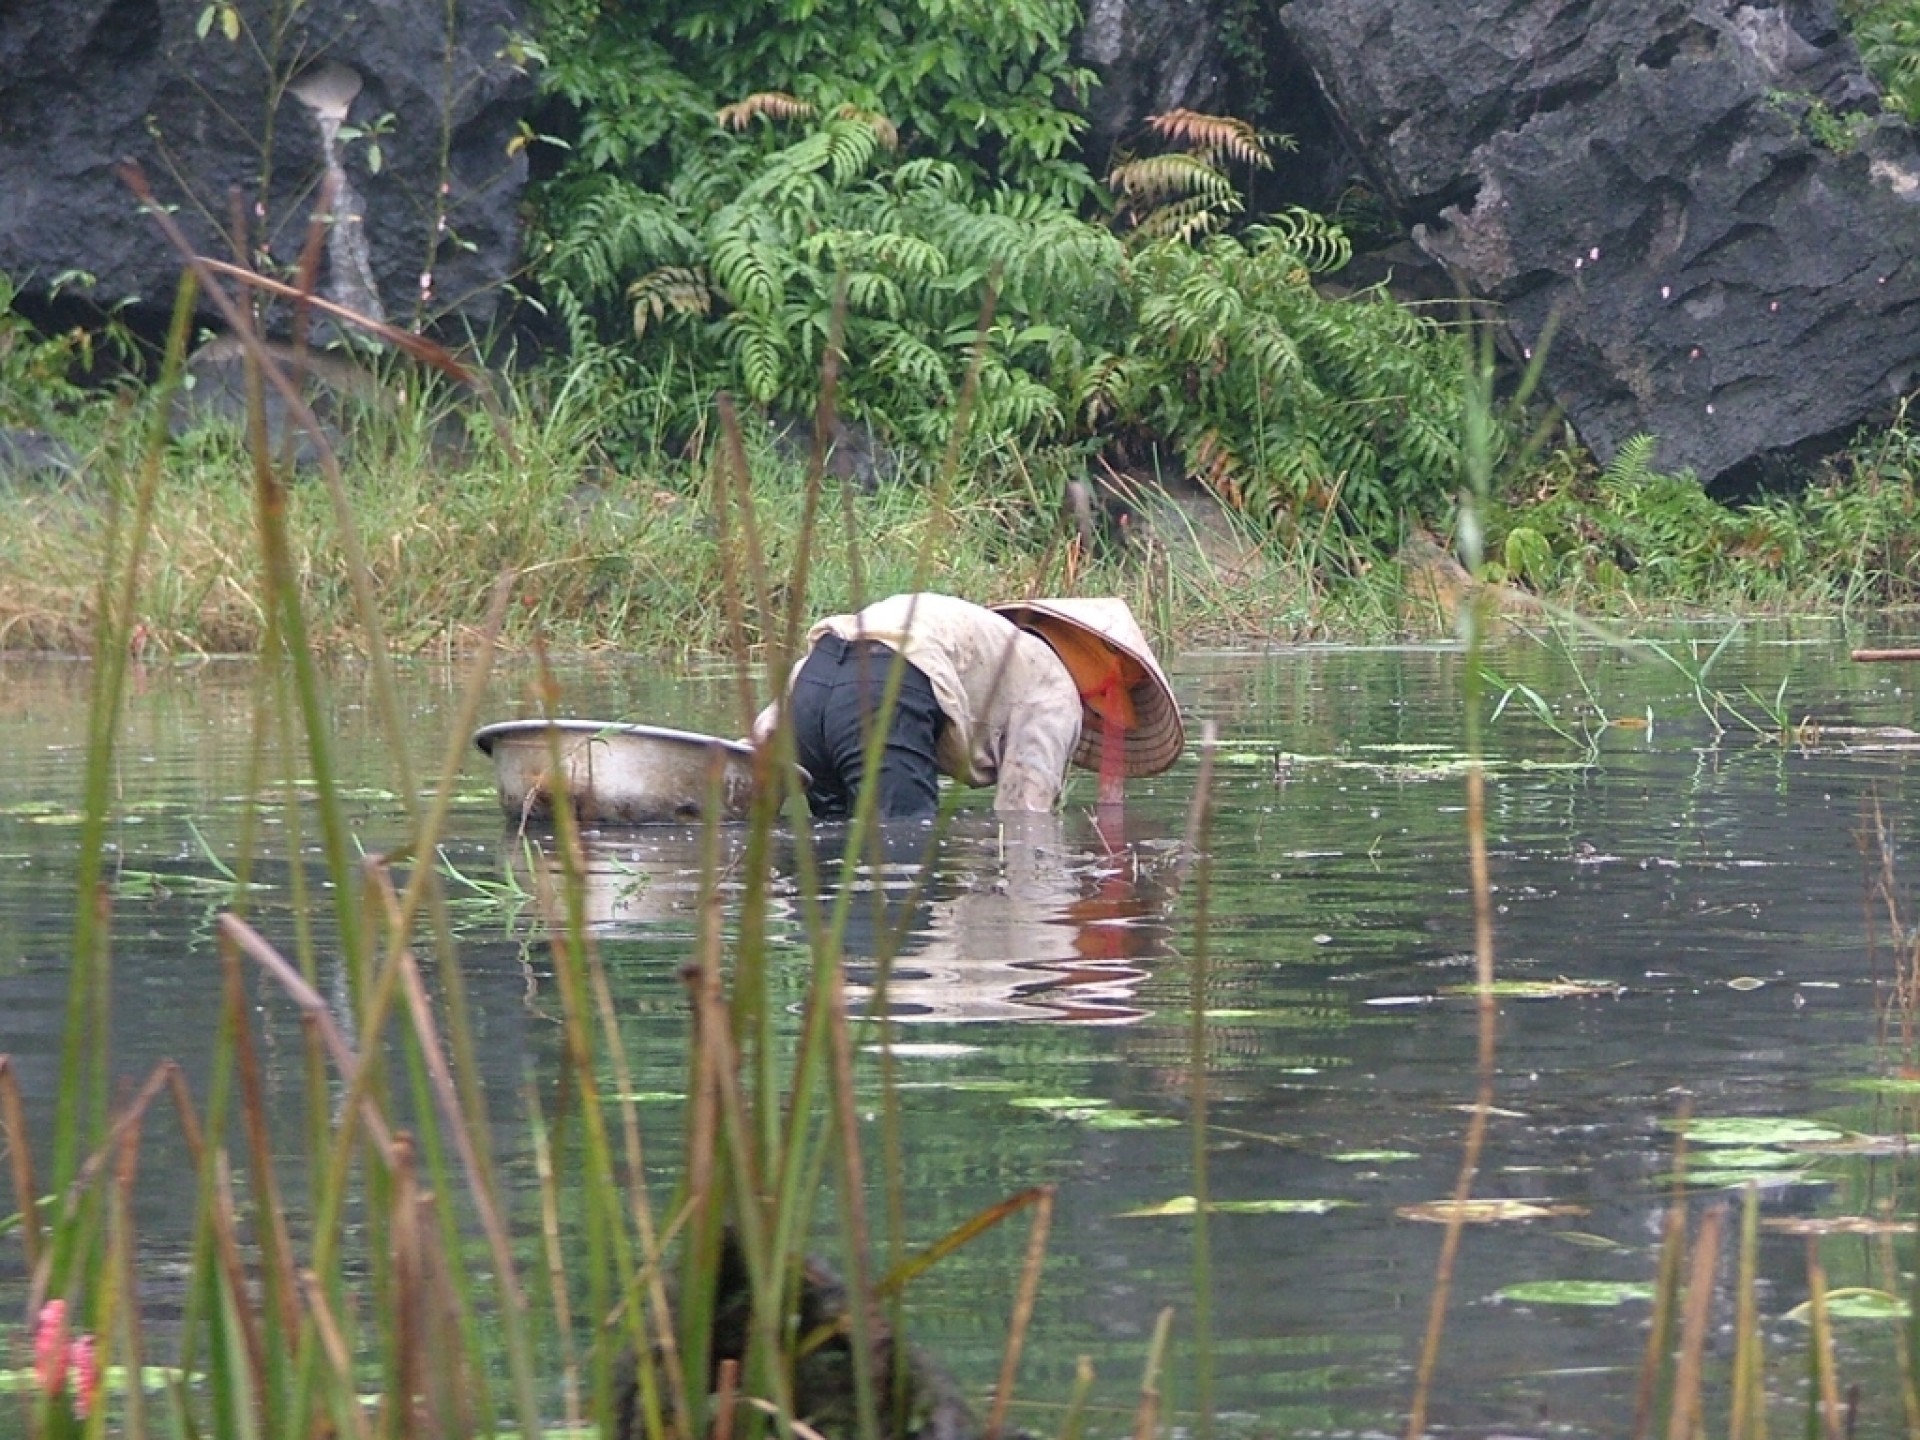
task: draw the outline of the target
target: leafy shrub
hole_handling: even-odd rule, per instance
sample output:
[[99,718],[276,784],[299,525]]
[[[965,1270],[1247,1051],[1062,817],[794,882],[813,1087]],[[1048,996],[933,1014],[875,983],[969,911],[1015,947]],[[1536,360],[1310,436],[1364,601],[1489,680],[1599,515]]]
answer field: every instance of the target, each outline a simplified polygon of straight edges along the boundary
[[1804,491],[1729,507],[1710,497],[1690,470],[1669,474],[1653,470],[1654,437],[1633,436],[1599,472],[1561,457],[1558,465],[1529,481],[1529,493],[1498,508],[1491,527],[1507,576],[1545,592],[1581,599],[1624,596],[1761,604],[1909,601],[1915,597],[1914,567],[1920,560],[1920,443],[1901,418],[1886,434],[1855,449],[1849,473],[1832,470]]
[[[844,327],[839,404],[912,458],[944,453],[970,366],[978,366],[971,432],[979,446],[1098,448],[1118,437],[1147,439],[1266,524],[1338,524],[1392,544],[1403,513],[1442,509],[1456,478],[1460,356],[1443,331],[1377,293],[1332,300],[1314,286],[1348,259],[1347,241],[1329,221],[1294,210],[1227,234],[1241,203],[1229,167],[1263,165],[1271,140],[1237,120],[1176,111],[1156,118],[1144,154],[1119,157],[1107,196],[1072,153],[1079,119],[1059,102],[1087,81],[1064,60],[1076,9],[1032,1],[976,11],[930,3],[887,12],[809,6],[805,23],[776,28],[735,3],[693,10],[672,21],[587,12],[547,85],[579,113],[576,151],[548,191],[543,283],[578,347],[627,333],[651,394],[671,396],[667,424],[686,435],[702,429],[713,392],[726,388],[779,415],[810,411],[835,320]],[[643,118],[630,113],[645,86],[660,97]],[[992,323],[980,334],[983,297],[992,294]]]
[[1841,10],[1851,23],[1853,35],[1866,66],[1882,85],[1886,104],[1910,121],[1920,118],[1920,4],[1915,0],[1843,0]]
[[84,401],[85,392],[75,378],[92,363],[93,338],[85,329],[77,327],[49,337],[13,309],[18,289],[6,276],[0,276],[0,425],[44,427],[55,413]]

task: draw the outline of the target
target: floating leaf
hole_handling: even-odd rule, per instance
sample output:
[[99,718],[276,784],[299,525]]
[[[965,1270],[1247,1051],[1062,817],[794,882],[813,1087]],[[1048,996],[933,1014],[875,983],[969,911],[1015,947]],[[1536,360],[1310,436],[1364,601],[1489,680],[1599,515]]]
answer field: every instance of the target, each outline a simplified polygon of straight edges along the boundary
[[1008,1102],[1013,1106],[1050,1112],[1091,1110],[1106,1107],[1110,1102],[1103,1098],[1072,1096],[1022,1096]]
[[1874,1093],[1907,1094],[1920,1093],[1920,1076],[1904,1073],[1895,1075],[1862,1078],[1839,1082],[1836,1088]]
[[[1209,1202],[1209,1213],[1256,1214],[1296,1214],[1319,1215],[1354,1205],[1354,1201],[1332,1198],[1308,1199],[1228,1200]],[[1196,1197],[1185,1195],[1175,1197],[1160,1204],[1121,1212],[1119,1218],[1155,1218],[1189,1216],[1197,1213]]]
[[1780,1217],[1764,1219],[1760,1222],[1762,1229],[1777,1233],[1820,1236],[1841,1234],[1852,1235],[1904,1235],[1913,1232],[1914,1222],[1910,1219],[1885,1218],[1856,1215],[1829,1217]]
[[1647,1283],[1586,1280],[1550,1280],[1515,1284],[1496,1292],[1498,1298],[1517,1303],[1612,1307],[1631,1301],[1652,1300],[1654,1288]]
[[1544,1219],[1588,1213],[1586,1207],[1576,1205],[1489,1198],[1463,1201],[1440,1200],[1400,1206],[1395,1213],[1401,1218],[1434,1223],[1448,1223],[1456,1218],[1466,1223],[1498,1223]]
[[890,1054],[898,1058],[942,1059],[960,1057],[975,1053],[979,1050],[978,1046],[956,1042],[895,1042],[888,1045],[872,1045],[864,1048],[870,1053]]
[[1598,1250],[1620,1250],[1629,1248],[1620,1242],[1609,1237],[1588,1232],[1570,1231],[1557,1231],[1554,1236],[1557,1240],[1583,1248]]
[[[1801,1184],[1826,1184],[1831,1182],[1825,1178],[1792,1167],[1768,1169],[1706,1167],[1689,1171],[1683,1178],[1688,1186],[1706,1189],[1742,1188],[1750,1184],[1763,1191]],[[1656,1176],[1656,1184],[1665,1187],[1671,1186],[1680,1178],[1670,1174]]]
[[1811,1141],[1793,1145],[1793,1151],[1816,1156],[1892,1156],[1905,1155],[1920,1147],[1920,1137],[1905,1135],[1883,1135],[1855,1133],[1833,1141]]
[[1173,1117],[1152,1115],[1124,1108],[1110,1108],[1081,1113],[1071,1112],[1072,1116],[1096,1130],[1128,1130],[1177,1127],[1182,1123]]
[[1770,1171],[1799,1169],[1810,1163],[1809,1158],[1788,1150],[1759,1147],[1738,1148],[1720,1147],[1704,1152],[1700,1158],[1700,1168],[1718,1171]]
[[1411,1160],[1419,1158],[1418,1153],[1400,1150],[1382,1149],[1380,1150],[1359,1150],[1339,1153],[1330,1155],[1325,1158],[1342,1163],[1391,1163]]
[[1730,979],[1726,982],[1727,988],[1740,992],[1747,992],[1764,988],[1766,981],[1758,977],[1743,976]]
[[[1565,977],[1552,980],[1496,980],[1490,987],[1491,993],[1500,998],[1533,999],[1584,998],[1595,996],[1615,997],[1625,993],[1625,987],[1612,982],[1570,979]],[[1478,986],[1472,982],[1443,987],[1446,994],[1472,996],[1478,994]]]
[[1807,1120],[1777,1117],[1696,1117],[1689,1120],[1669,1122],[1671,1128],[1683,1129],[1689,1140],[1700,1145],[1741,1147],[1797,1145],[1836,1141],[1843,1138],[1845,1132]]
[[[1888,1292],[1868,1287],[1847,1287],[1828,1291],[1825,1298],[1827,1315],[1833,1319],[1904,1320],[1908,1314],[1908,1308],[1902,1299]],[[1783,1318],[1801,1323],[1809,1323],[1812,1313],[1812,1301],[1806,1301],[1787,1312]]]

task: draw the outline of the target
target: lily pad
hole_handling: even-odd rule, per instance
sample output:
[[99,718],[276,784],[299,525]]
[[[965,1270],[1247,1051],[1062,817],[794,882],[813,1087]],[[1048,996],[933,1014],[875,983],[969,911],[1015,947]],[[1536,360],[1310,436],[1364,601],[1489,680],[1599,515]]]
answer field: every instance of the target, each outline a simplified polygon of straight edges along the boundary
[[1535,1220],[1587,1214],[1586,1206],[1506,1199],[1488,1198],[1463,1201],[1439,1200],[1398,1207],[1396,1213],[1400,1218],[1433,1223],[1448,1223],[1456,1219],[1466,1223],[1499,1223]]
[[1034,1109],[1049,1112],[1090,1110],[1106,1107],[1110,1102],[1100,1097],[1068,1096],[1022,1096],[1010,1100],[1009,1104],[1019,1108]]
[[1523,1304],[1551,1304],[1596,1307],[1612,1307],[1631,1301],[1652,1300],[1655,1289],[1647,1283],[1586,1280],[1550,1280],[1514,1284],[1497,1292],[1497,1298]]
[[1835,1088],[1873,1093],[1882,1093],[1907,1095],[1920,1093],[1920,1076],[1909,1074],[1866,1077],[1840,1082]]
[[[1851,1287],[1829,1290],[1825,1298],[1827,1315],[1832,1319],[1905,1320],[1909,1308],[1901,1298],[1888,1292],[1868,1287]],[[1808,1324],[1812,1316],[1812,1301],[1807,1301],[1793,1308],[1782,1318]]]
[[1701,1170],[1728,1171],[1757,1171],[1796,1170],[1810,1163],[1809,1158],[1787,1150],[1761,1147],[1738,1148],[1722,1147],[1702,1152],[1698,1166]]
[[1832,1142],[1844,1138],[1844,1131],[1803,1119],[1779,1117],[1696,1117],[1683,1122],[1672,1122],[1672,1128],[1682,1129],[1690,1141],[1699,1145],[1723,1147],[1784,1146]]

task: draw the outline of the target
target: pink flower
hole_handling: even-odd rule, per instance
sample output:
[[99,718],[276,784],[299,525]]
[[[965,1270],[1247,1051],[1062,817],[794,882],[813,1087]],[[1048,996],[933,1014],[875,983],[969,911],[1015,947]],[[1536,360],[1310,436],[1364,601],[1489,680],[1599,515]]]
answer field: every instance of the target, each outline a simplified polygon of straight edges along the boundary
[[66,1319],[66,1302],[58,1298],[46,1301],[41,1310],[35,1336],[35,1361],[36,1375],[42,1390],[49,1398],[58,1395],[64,1387],[69,1364],[69,1334]]
[[83,1332],[75,1338],[71,1347],[69,1373],[73,1383],[73,1403],[75,1415],[81,1420],[87,1419],[100,1390],[101,1378],[95,1350],[95,1340],[91,1334]]

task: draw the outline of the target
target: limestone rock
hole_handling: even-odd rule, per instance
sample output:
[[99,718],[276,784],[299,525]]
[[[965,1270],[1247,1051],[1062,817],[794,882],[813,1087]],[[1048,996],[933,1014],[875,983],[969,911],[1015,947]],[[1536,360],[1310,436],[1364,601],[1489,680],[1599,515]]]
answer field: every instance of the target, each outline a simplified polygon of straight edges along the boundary
[[329,158],[346,182],[322,292],[358,309],[374,304],[398,324],[448,315],[484,329],[501,306],[501,283],[520,263],[519,207],[526,160],[509,148],[532,97],[532,81],[510,59],[512,34],[526,26],[522,0],[463,0],[455,7],[404,0],[212,0],[16,0],[0,9],[0,267],[29,296],[74,269],[96,276],[95,298],[109,304],[131,297],[169,308],[182,262],[114,172],[117,161],[133,158],[202,252],[228,258],[229,193],[234,187],[255,210],[248,225],[274,265],[296,260]]
[[1920,149],[1909,126],[1878,114],[1875,93],[1825,0],[1424,0],[1291,0],[1280,20],[1381,189],[1462,289],[1503,319],[1516,352],[1530,351],[1553,329],[1542,379],[1584,440],[1604,462],[1636,432],[1658,435],[1660,469],[1690,468],[1722,491],[1738,491],[1842,443],[1913,385],[1920,349],[1910,312],[1920,296]]

